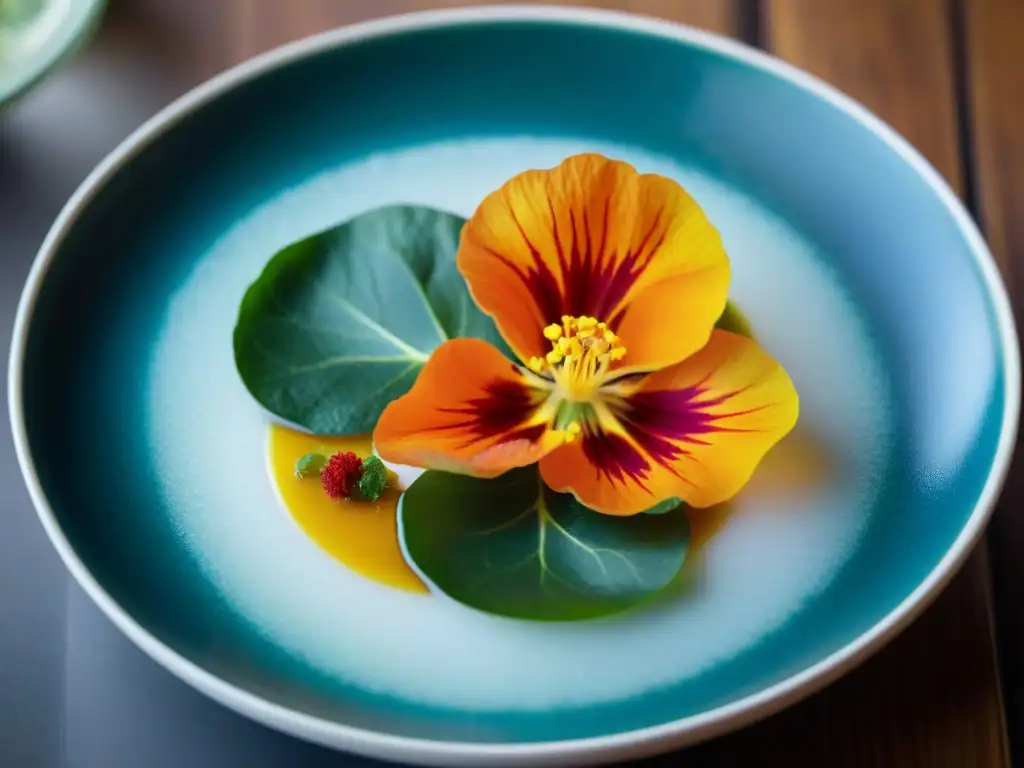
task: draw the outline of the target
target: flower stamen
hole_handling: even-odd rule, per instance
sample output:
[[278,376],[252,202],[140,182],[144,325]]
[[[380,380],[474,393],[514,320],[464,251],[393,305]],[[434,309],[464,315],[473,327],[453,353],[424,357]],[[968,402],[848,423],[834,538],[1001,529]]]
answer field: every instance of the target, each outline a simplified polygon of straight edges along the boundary
[[529,369],[539,374],[550,373],[561,388],[566,399],[578,402],[587,402],[592,399],[595,391],[606,376],[612,363],[623,358],[627,353],[618,336],[608,328],[606,324],[593,317],[584,316],[576,317],[566,315],[561,317],[561,324],[554,323],[544,328],[542,335],[553,344],[551,350],[543,357],[532,357],[528,363]]

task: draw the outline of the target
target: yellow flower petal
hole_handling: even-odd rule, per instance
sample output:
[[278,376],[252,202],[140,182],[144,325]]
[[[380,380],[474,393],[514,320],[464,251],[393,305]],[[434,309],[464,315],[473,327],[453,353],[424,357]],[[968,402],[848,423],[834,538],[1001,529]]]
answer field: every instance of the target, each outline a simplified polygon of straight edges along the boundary
[[703,347],[725,306],[730,276],[729,264],[718,234],[693,198],[676,182],[658,175],[638,173],[631,165],[590,153],[569,158],[553,169],[528,171],[515,177],[485,199],[464,228],[457,260],[478,305],[495,319],[500,332],[523,361],[544,356],[554,340],[544,334],[550,325],[575,317],[589,332],[601,322],[614,329],[629,354],[617,365],[651,370],[678,362]]
[[742,489],[767,451],[795,426],[799,408],[797,392],[783,368],[750,339],[717,329],[703,349],[682,363],[651,374],[629,395],[605,399],[599,429],[590,429],[577,440],[543,457],[539,466],[545,482],[558,492],[572,491],[585,506],[608,514],[625,515],[637,514],[670,497],[677,497],[694,507],[707,507],[726,501]]
[[465,338],[447,342],[435,349],[409,393],[387,405],[373,433],[374,445],[381,458],[394,463],[493,478],[512,468],[534,463],[549,451],[565,442],[566,436],[549,428],[550,418],[540,413],[548,393],[491,345],[481,340]]

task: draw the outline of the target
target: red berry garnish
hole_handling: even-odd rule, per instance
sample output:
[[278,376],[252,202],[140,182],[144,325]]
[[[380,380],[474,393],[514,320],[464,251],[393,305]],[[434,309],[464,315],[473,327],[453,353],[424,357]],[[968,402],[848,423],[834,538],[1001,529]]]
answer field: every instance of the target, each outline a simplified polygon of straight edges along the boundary
[[325,492],[332,498],[348,497],[356,491],[363,472],[362,460],[354,452],[339,452],[331,457],[321,472],[321,479]]

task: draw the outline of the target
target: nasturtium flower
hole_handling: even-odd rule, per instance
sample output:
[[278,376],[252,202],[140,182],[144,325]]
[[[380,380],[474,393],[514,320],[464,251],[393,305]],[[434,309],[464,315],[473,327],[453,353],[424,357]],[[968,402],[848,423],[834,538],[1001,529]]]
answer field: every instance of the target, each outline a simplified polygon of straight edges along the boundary
[[471,337],[449,340],[434,351],[409,392],[386,407],[373,434],[378,453],[389,462],[493,478],[513,468],[539,462],[540,477],[556,492],[571,492],[586,507],[607,514],[632,516],[674,496],[696,508],[725,502],[743,487],[766,452],[795,426],[799,397],[786,371],[751,339],[714,328],[726,305],[731,269],[719,235],[693,198],[677,182],[595,154],[572,156],[553,169],[524,171],[485,199],[463,229],[456,262],[477,305],[492,318],[519,362],[513,363],[492,345]]

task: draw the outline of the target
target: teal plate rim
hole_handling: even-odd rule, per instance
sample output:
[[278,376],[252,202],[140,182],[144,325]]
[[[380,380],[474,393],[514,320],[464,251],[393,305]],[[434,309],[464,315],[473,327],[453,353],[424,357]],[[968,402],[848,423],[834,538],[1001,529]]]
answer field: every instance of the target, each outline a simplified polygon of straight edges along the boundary
[[[513,5],[451,9],[392,16],[337,29],[279,47],[235,66],[185,94],[139,127],[95,168],[67,202],[48,233],[33,264],[18,306],[10,353],[8,377],[9,411],[18,462],[40,521],[68,570],[104,614],[135,644],[161,666],[213,700],[261,724],[321,745],[380,759],[418,764],[453,766],[598,764],[636,758],[689,745],[743,727],[796,703],[854,668],[899,634],[933,601],[964,563],[984,531],[1003,486],[1016,441],[1021,395],[1021,369],[1017,333],[1009,298],[995,262],[979,230],[949,185],[918,151],[873,113],[821,80],[766,53],[720,36],[669,22],[622,12],[554,6]],[[884,142],[925,181],[948,210],[970,248],[995,311],[1005,372],[1004,410],[999,441],[988,477],[972,512],[953,544],[922,582],[882,620],[830,656],[768,688],[703,713],[664,724],[607,736],[522,744],[460,743],[389,735],[296,712],[222,680],[176,653],[137,623],[99,584],[72,548],[44,494],[30,453],[23,409],[22,378],[29,328],[40,289],[63,239],[96,194],[118,170],[143,149],[200,106],[269,71],[327,49],[411,31],[484,22],[514,22],[523,20],[572,24],[630,31],[708,50],[786,81],[849,115]]]

